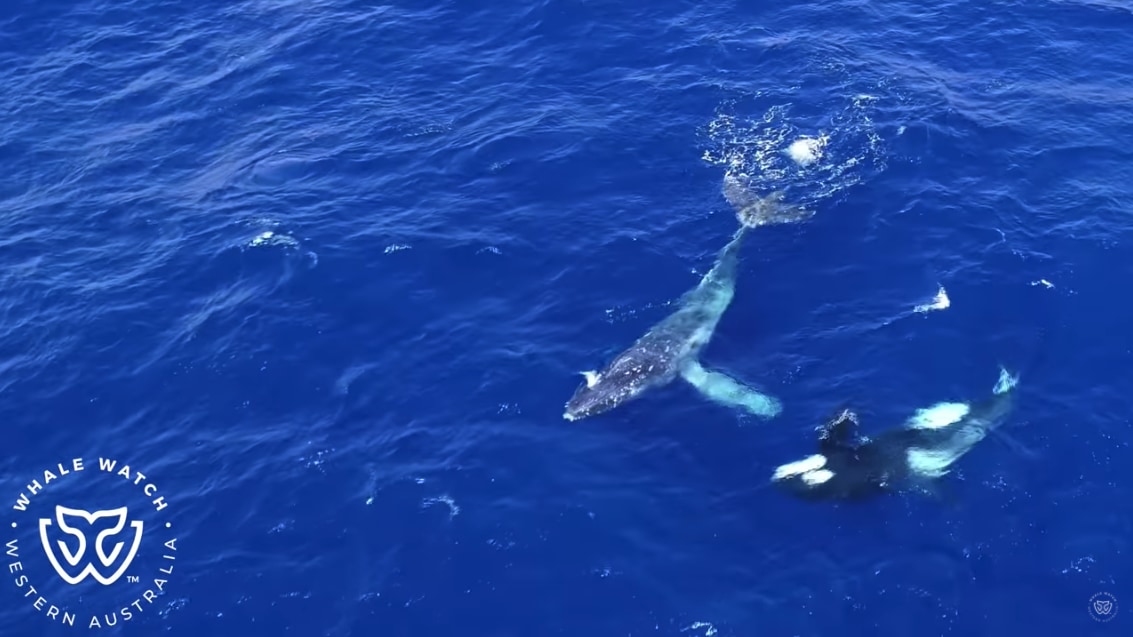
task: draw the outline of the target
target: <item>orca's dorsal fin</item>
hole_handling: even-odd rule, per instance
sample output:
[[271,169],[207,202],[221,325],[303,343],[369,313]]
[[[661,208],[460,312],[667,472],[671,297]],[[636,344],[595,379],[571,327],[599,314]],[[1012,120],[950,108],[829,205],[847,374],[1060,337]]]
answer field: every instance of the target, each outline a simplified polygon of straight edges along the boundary
[[858,426],[858,418],[855,412],[849,409],[842,409],[830,420],[819,428],[819,434],[818,443],[819,451],[825,455],[830,451],[849,450],[856,448],[856,441]]

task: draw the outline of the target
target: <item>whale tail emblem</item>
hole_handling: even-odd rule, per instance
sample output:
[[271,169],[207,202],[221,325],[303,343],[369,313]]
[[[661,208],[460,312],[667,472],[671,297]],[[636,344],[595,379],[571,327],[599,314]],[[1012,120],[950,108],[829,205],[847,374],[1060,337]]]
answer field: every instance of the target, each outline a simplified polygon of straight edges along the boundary
[[[39,519],[40,537],[46,556],[60,577],[69,584],[76,585],[91,576],[103,585],[111,585],[120,579],[136,557],[142,537],[143,522],[139,520],[129,521],[127,507],[91,512],[57,505],[55,519],[43,518]],[[93,548],[98,565],[87,552],[90,545],[86,529],[70,522],[79,519],[84,520],[89,526],[104,518],[114,521],[114,526],[97,533],[94,539]],[[53,528],[77,540],[75,552],[71,550],[66,542],[58,538],[53,545],[50,536],[54,533]],[[106,545],[117,537],[124,534],[124,541],[115,542],[108,553]],[[58,560],[59,555],[63,558],[66,566]],[[125,531],[128,523],[131,531]]]
[[814,212],[800,206],[785,203],[783,199],[784,191],[777,191],[763,198],[759,197],[737,176],[726,172],[723,183],[723,195],[735,211],[740,224],[750,229],[761,226],[802,222],[814,216]]

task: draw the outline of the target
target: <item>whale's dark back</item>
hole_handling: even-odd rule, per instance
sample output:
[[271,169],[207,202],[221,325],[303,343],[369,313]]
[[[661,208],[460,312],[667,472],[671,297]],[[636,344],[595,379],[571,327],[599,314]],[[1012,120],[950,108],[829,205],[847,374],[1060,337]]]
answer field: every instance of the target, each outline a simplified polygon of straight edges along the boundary
[[581,384],[566,405],[566,414],[573,419],[593,416],[605,412],[635,398],[648,389],[670,382],[678,373],[677,365],[683,353],[683,343],[662,333],[651,332],[623,352],[601,371],[596,382],[592,386],[585,383]]

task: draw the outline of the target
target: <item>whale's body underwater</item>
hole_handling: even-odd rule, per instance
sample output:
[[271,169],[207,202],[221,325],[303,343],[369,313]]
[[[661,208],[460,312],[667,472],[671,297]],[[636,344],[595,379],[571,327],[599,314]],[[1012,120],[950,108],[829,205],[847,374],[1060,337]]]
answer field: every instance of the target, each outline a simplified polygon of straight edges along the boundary
[[776,398],[753,389],[720,372],[707,369],[699,362],[699,354],[710,340],[721,318],[734,296],[739,251],[748,230],[761,226],[801,222],[813,216],[813,212],[783,203],[781,192],[765,198],[756,197],[738,178],[729,174],[724,177],[723,194],[734,209],[741,225],[731,240],[720,252],[716,262],[695,288],[684,294],[677,310],[658,323],[600,371],[584,371],[585,381],[566,404],[564,418],[575,420],[606,412],[640,396],[648,390],[666,385],[678,377],[688,382],[706,397],[718,403],[743,409],[757,416],[769,418],[779,414],[782,406]]

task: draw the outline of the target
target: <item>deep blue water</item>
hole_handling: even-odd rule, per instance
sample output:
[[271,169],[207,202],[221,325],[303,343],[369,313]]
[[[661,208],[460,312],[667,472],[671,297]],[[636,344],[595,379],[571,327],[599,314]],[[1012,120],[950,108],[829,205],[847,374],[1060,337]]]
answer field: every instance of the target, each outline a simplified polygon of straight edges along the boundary
[[[0,526],[20,543],[0,586],[0,635],[568,636],[1124,635],[1133,619],[1129,368],[1133,306],[1127,300],[1133,181],[1133,10],[1122,0],[766,3],[665,2],[398,3],[347,1],[130,2],[16,0],[0,8],[0,414],[5,442],[0,481],[6,503],[55,465],[83,457],[87,470],[63,476],[31,500],[47,518],[56,504],[93,510],[127,504],[149,524],[129,581],[65,585],[47,563],[29,514],[9,509]],[[583,370],[597,368],[647,330],[707,269],[736,226],[719,188],[726,170],[748,173],[762,192],[780,189],[817,212],[807,224],[757,229],[745,245],[737,293],[703,359],[780,397],[783,415],[765,422],[708,402],[679,382],[601,417],[568,423],[560,415]],[[919,406],[986,395],[1001,363],[1024,372],[1007,442],[993,436],[960,461],[940,498],[908,493],[854,505],[802,503],[766,486],[773,467],[813,451],[815,427],[838,405],[853,404],[870,433],[894,426]],[[89,629],[86,622],[140,598],[161,566],[165,534],[176,537],[175,565],[161,594],[113,628]],[[144,507],[142,486],[96,469],[99,456],[130,464],[158,488],[167,508]],[[47,617],[10,566],[18,561],[46,599],[77,614],[75,627]],[[818,161],[801,167],[784,153],[802,135],[826,140]],[[1113,621],[1098,623],[1087,610],[1099,591],[1118,600]],[[942,285],[952,306],[918,314]]]

